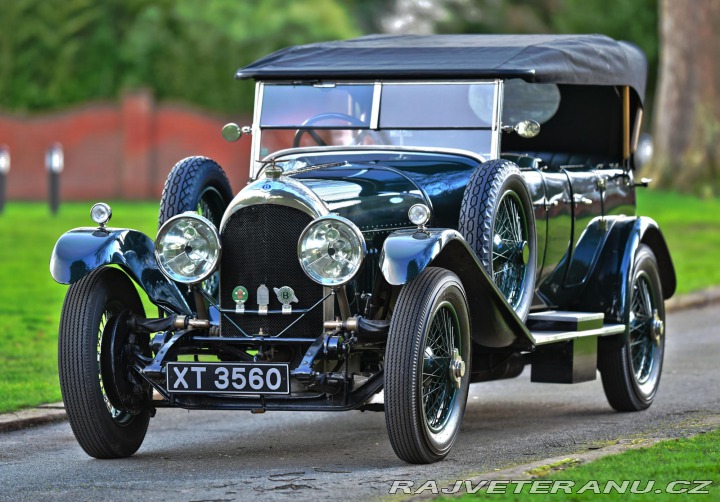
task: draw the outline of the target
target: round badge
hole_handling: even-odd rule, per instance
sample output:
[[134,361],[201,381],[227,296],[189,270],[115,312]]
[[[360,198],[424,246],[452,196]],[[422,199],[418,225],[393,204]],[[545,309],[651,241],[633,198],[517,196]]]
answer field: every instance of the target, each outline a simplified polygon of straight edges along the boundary
[[243,286],[238,286],[233,289],[232,296],[233,300],[237,303],[244,303],[248,298],[248,290]]

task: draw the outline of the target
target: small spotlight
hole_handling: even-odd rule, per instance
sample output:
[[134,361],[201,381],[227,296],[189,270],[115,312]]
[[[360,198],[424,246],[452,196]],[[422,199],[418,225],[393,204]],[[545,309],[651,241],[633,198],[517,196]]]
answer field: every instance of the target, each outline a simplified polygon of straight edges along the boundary
[[105,203],[101,202],[92,206],[90,214],[93,221],[99,225],[100,227],[104,227],[107,222],[111,219],[112,215],[112,211],[109,205]]
[[422,204],[414,204],[408,211],[408,215],[409,219],[412,223],[421,227],[425,225],[429,221],[430,217],[430,209],[426,205]]

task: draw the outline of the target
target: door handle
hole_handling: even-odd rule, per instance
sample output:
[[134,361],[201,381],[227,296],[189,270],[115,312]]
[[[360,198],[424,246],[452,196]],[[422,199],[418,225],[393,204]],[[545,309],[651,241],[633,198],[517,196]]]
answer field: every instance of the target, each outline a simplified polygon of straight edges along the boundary
[[560,201],[556,199],[552,199],[552,200],[545,198],[540,202],[532,204],[537,207],[544,207],[548,211],[551,207],[555,207],[559,205]]
[[578,205],[582,204],[587,205],[592,205],[594,202],[590,199],[578,194],[574,195],[572,200],[567,199],[563,199],[562,203]]

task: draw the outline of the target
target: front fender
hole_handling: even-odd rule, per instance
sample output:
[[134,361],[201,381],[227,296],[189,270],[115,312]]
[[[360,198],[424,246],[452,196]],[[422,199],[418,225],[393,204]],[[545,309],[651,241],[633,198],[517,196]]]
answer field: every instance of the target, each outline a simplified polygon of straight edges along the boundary
[[488,275],[466,241],[457,231],[448,229],[430,229],[424,232],[413,230],[400,230],[392,233],[386,238],[380,258],[380,270],[387,282],[394,286],[400,286],[414,279],[428,266],[442,267],[453,272],[460,278],[466,293],[470,314],[473,341],[483,346],[496,348],[507,347],[528,348],[532,346],[530,333]]
[[138,231],[125,229],[76,228],[62,235],[54,247],[50,262],[50,272],[55,281],[62,284],[73,284],[98,267],[114,264],[123,268],[140,286],[146,293],[152,302],[180,314],[191,314],[191,310],[176,284],[165,277],[158,267],[154,255],[154,243],[149,237]]
[[405,284],[413,279],[433,261],[450,240],[463,239],[457,231],[447,229],[437,230],[430,230],[422,232],[412,229],[395,231],[386,238],[380,258],[380,268],[385,278],[390,285],[397,286]]

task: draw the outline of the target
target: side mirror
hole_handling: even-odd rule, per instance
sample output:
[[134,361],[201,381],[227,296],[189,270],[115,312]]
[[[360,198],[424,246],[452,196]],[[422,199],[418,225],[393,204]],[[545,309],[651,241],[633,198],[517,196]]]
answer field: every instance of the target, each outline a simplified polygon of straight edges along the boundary
[[522,120],[514,126],[503,126],[502,129],[503,132],[515,132],[520,136],[524,138],[532,138],[538,135],[540,131],[541,127],[537,121],[533,120]]
[[241,127],[234,123],[227,123],[222,129],[222,136],[226,141],[230,142],[234,142],[240,139],[243,134],[250,134],[252,129],[248,126]]
[[541,126],[537,121],[531,120],[523,120],[516,124],[513,129],[516,133],[523,138],[532,138],[536,136],[540,133]]

